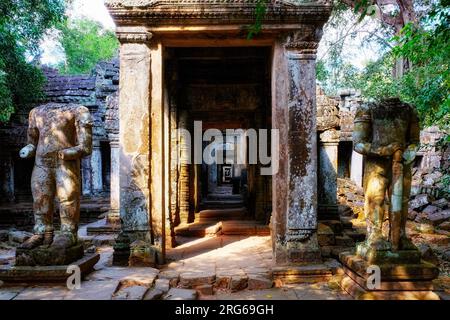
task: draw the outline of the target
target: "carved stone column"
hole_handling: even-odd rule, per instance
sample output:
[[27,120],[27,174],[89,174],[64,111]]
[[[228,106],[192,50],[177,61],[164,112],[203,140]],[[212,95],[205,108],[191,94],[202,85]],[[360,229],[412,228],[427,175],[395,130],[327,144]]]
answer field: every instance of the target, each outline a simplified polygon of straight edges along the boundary
[[92,153],[90,158],[92,174],[92,189],[95,195],[96,194],[101,193],[103,190],[102,167],[102,158],[100,145],[100,141],[98,140],[94,140],[93,143]]
[[[179,185],[178,183],[179,191],[179,197],[178,195],[179,203],[179,216],[181,224],[187,224],[189,221],[190,197],[190,166],[189,162],[190,146],[190,141],[187,141],[187,136],[181,134],[179,137],[179,150],[180,154],[179,173]],[[189,130],[188,120],[189,116],[187,110],[181,110],[179,114],[179,123],[178,128],[185,130]]]
[[338,147],[340,134],[338,130],[332,129],[320,133],[319,156],[319,183],[318,187],[321,204],[329,207],[333,206],[337,206],[337,178],[338,156]]
[[[150,216],[150,153],[150,122],[151,52],[149,44],[152,35],[143,28],[129,28],[119,29],[117,35],[121,43],[120,50],[119,128],[119,177],[121,233],[116,242],[114,256],[114,265],[127,265],[130,254],[130,244],[135,248],[141,249],[141,254],[150,255],[149,249],[152,243]],[[151,265],[151,257],[143,257],[142,261]],[[137,261],[130,256],[130,263]],[[144,243],[147,248],[142,248],[142,243]]]
[[82,184],[82,192],[83,196],[92,196],[92,179],[91,160],[91,156],[84,158],[81,160],[81,164]]
[[274,60],[273,95],[273,129],[279,129],[280,139],[279,171],[273,178],[273,205],[272,228],[274,243],[274,256],[277,264],[307,263],[321,263],[321,256],[317,239],[317,169],[318,165],[317,154],[316,113],[316,78],[315,69],[316,49],[321,36],[321,29],[314,26],[307,25],[301,27],[298,31],[290,34],[275,46]]
[[119,182],[120,178],[120,154],[119,131],[119,124],[118,95],[116,92],[115,94],[107,97],[106,101],[105,126],[110,143],[111,161],[111,166],[110,197],[110,210],[107,217],[107,222],[115,224],[120,222],[120,187]]

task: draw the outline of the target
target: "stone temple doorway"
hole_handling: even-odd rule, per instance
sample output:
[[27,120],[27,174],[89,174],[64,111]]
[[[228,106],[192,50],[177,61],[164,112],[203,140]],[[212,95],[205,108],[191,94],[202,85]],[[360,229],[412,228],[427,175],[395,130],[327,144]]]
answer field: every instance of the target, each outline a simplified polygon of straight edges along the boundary
[[[271,212],[271,176],[260,176],[259,163],[249,163],[248,158],[250,138],[257,137],[259,129],[271,129],[271,47],[172,47],[166,49],[164,62],[167,93],[167,102],[170,107],[170,188],[171,210],[170,214],[173,230],[172,245],[179,243],[175,237],[211,236],[217,234],[249,235],[269,234],[269,223]],[[215,159],[212,163],[203,157],[201,163],[194,162],[195,143],[202,143],[201,151],[203,156],[207,153]],[[194,128],[201,128],[202,141],[192,141],[195,137]],[[219,139],[215,137],[207,138],[208,133],[221,133],[223,138]],[[176,129],[181,129],[190,133],[185,135]],[[253,130],[254,135],[249,134],[249,130]]]
[[[271,199],[271,238],[273,261],[280,266],[296,264],[317,264],[322,262],[317,238],[318,176],[316,97],[316,51],[322,35],[322,27],[329,17],[332,7],[331,1],[308,1],[272,0],[267,2],[267,9],[258,34],[248,41],[249,31],[254,24],[259,1],[239,0],[235,1],[171,0],[152,1],[110,0],[105,2],[117,27],[116,33],[120,42],[119,145],[119,172],[121,233],[116,241],[114,257],[115,261],[132,265],[136,262],[151,264],[164,264],[167,250],[171,248],[175,226],[173,212],[180,210],[180,221],[194,221],[201,204],[201,164],[180,166],[179,179],[174,180],[173,144],[179,139],[173,134],[183,118],[187,130],[197,118],[214,122],[211,126],[220,130],[242,127],[242,122],[250,128],[269,128],[279,130],[279,165],[271,177],[267,199]],[[249,105],[263,105],[267,109],[244,110],[244,103],[235,103],[247,97]],[[253,80],[265,94],[241,94],[252,90]],[[258,193],[255,188],[254,211],[256,220],[258,215]],[[218,97],[207,103],[203,103],[209,96]],[[253,176],[247,171],[247,182]],[[230,111],[233,106],[240,109]]]

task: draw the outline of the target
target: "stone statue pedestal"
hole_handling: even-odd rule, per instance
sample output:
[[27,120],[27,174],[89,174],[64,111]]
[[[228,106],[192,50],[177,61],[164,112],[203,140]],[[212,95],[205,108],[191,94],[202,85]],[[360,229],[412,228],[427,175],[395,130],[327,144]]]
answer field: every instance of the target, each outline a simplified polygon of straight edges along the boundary
[[[340,254],[340,260],[344,266],[345,274],[341,282],[341,287],[357,300],[439,300],[439,296],[432,292],[433,288],[432,280],[438,277],[439,270],[435,265],[422,261],[420,257],[420,252],[413,250],[406,250],[394,252],[390,251],[374,251],[366,250],[364,253],[364,247],[358,247],[358,251],[361,251],[369,260],[353,252],[344,252]],[[373,277],[373,270],[368,269],[371,266],[379,266],[381,273],[380,283],[379,287],[372,288],[373,282],[370,277]]]
[[[68,278],[73,274],[73,271],[69,273],[67,272],[69,266],[75,266],[79,268],[81,277],[82,278],[93,271],[95,264],[100,260],[100,255],[96,253],[92,254],[88,254],[83,256],[79,259],[66,264],[56,265],[36,266],[38,265],[30,266],[18,266],[17,264],[14,266],[9,265],[5,266],[0,266],[0,280],[6,283],[55,283],[66,282]],[[74,247],[73,252],[77,251]],[[52,259],[56,259],[53,256]]]
[[73,262],[78,260],[82,258],[84,254],[84,249],[82,244],[79,243],[69,248],[57,248],[46,246],[40,246],[36,248],[32,249],[25,249],[17,248],[16,253],[15,266],[38,266],[69,265]]

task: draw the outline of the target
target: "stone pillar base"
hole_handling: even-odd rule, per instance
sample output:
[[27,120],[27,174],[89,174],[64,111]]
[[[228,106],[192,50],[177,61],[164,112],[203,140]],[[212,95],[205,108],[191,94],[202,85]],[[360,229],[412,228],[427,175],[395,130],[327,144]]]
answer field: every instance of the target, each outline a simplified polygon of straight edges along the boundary
[[[439,300],[439,296],[433,292],[433,285],[432,280],[438,277],[439,271],[437,267],[429,263],[422,261],[415,263],[391,263],[389,262],[378,265],[374,264],[369,264],[366,260],[355,254],[350,252],[344,252],[340,254],[340,260],[344,266],[345,274],[341,282],[341,287],[353,297],[358,300]],[[381,273],[380,284],[378,288],[372,288],[373,281],[368,277],[373,277],[373,271],[367,269],[371,266],[379,266]]]
[[322,264],[322,258],[317,236],[317,233],[314,233],[304,240],[288,241],[287,246],[286,244],[288,262],[292,264]]

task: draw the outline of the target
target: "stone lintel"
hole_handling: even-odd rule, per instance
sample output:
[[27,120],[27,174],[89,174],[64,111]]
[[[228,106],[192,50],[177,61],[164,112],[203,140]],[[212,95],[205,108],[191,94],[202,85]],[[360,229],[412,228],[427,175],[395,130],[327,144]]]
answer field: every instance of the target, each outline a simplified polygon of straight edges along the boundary
[[[205,25],[232,24],[253,25],[255,21],[255,14],[258,4],[257,0],[229,0],[225,1],[219,0],[161,0],[157,1],[151,0],[146,1],[124,0],[110,0],[105,3],[116,25],[144,24],[149,25]],[[278,0],[270,0],[267,5],[267,10],[263,21],[264,25],[308,22],[322,25],[327,21],[332,9],[332,1],[310,1],[301,3],[297,2]]]

